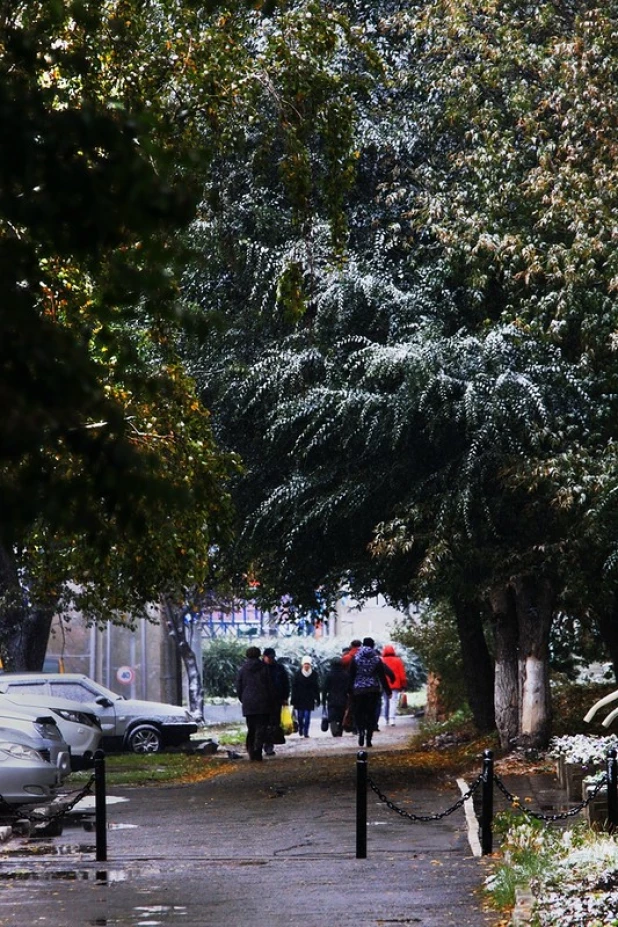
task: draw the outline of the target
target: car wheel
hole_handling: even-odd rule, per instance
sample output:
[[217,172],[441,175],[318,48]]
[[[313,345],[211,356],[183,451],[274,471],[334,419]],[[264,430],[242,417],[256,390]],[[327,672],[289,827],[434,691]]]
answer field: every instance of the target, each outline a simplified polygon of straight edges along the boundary
[[128,749],[132,752],[140,754],[149,753],[156,753],[160,751],[162,746],[162,740],[161,733],[156,726],[147,724],[141,724],[131,730],[128,735],[126,741]]

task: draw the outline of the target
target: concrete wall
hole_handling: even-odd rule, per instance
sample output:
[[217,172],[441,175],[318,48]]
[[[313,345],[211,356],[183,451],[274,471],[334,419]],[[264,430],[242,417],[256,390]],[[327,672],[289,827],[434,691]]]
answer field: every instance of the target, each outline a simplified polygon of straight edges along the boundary
[[135,629],[109,624],[102,630],[87,626],[81,616],[73,615],[67,624],[56,619],[53,623],[46,657],[59,658],[64,671],[84,673],[117,693],[126,697],[179,703],[181,694],[178,658],[173,644],[161,626],[158,614],[153,612],[153,622],[144,619],[137,622]]

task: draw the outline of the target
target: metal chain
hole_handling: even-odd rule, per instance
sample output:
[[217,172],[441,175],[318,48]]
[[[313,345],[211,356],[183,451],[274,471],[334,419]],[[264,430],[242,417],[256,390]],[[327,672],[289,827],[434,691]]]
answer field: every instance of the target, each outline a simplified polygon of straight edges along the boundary
[[57,811],[51,814],[42,813],[35,810],[29,811],[18,809],[8,803],[0,796],[0,808],[3,810],[10,810],[13,816],[21,820],[26,820],[37,823],[53,821],[65,815],[72,810],[79,801],[91,792],[95,779],[94,774],[83,788],[74,796],[68,804],[64,805]]
[[517,805],[521,808],[522,812],[532,818],[542,821],[554,822],[560,820],[565,820],[578,814],[591,803],[603,786],[607,784],[608,779],[607,774],[599,781],[589,795],[587,799],[583,801],[577,806],[567,811],[554,814],[545,814],[541,812],[535,812],[521,807],[520,803],[516,796],[512,795],[505,786],[498,776],[494,773],[494,781],[496,785],[510,803]]
[[416,815],[406,811],[398,807],[381,792],[372,780],[368,776],[368,782],[371,788],[381,801],[386,804],[389,809],[406,818],[412,821],[423,822],[437,821],[446,817],[462,807],[466,801],[470,798],[483,781],[482,774],[477,779],[470,787],[466,793],[452,806],[445,811],[429,815]]

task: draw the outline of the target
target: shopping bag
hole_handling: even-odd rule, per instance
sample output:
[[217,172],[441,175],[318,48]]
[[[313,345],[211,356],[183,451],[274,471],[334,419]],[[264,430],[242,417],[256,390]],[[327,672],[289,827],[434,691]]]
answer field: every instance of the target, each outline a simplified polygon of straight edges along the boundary
[[283,729],[280,724],[269,724],[266,728],[264,742],[275,745],[280,745],[286,742]]
[[352,697],[349,695],[347,704],[345,709],[343,718],[342,723],[342,727],[343,731],[348,732],[352,732],[354,729],[354,723],[353,710]]
[[294,727],[291,707],[288,705],[283,705],[281,711],[281,725],[284,735],[288,735],[293,733]]
[[328,715],[327,708],[324,706],[323,708],[321,722],[321,731],[324,732],[328,731],[329,727]]

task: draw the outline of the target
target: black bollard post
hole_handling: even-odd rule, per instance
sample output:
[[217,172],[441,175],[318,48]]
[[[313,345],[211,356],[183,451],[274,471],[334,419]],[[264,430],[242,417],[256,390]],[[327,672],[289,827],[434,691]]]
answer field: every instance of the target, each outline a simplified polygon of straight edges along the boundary
[[613,833],[618,825],[618,769],[617,750],[613,748],[608,751],[607,758],[607,799],[608,825],[609,831]]
[[357,761],[356,765],[357,775],[356,818],[356,859],[367,859],[367,754],[364,750],[357,753]]
[[492,853],[493,845],[492,830],[493,812],[493,789],[494,773],[493,752],[490,750],[485,750],[483,754],[482,785],[481,841],[482,854],[487,855]]
[[105,754],[103,750],[96,750],[94,757],[95,801],[96,858],[96,861],[107,861],[107,830],[106,805],[105,760]]

